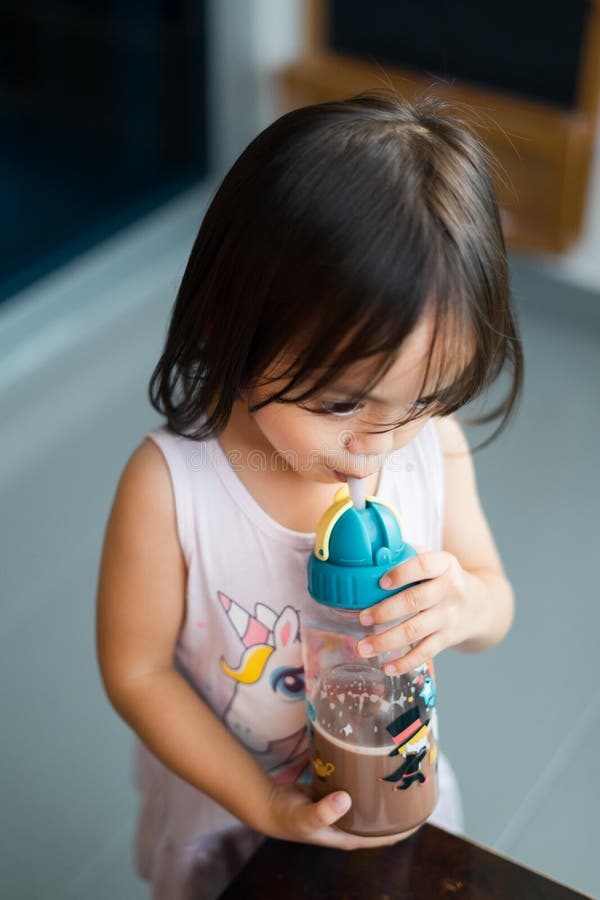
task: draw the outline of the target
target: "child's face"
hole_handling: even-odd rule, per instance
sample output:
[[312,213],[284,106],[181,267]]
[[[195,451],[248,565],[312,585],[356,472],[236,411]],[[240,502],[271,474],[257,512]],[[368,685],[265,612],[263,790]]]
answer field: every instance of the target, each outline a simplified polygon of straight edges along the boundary
[[[369,360],[360,361],[345,374],[339,384],[332,385],[300,406],[289,403],[272,403],[252,414],[252,419],[264,438],[268,452],[281,456],[294,471],[311,481],[322,482],[345,481],[348,475],[364,477],[380,470],[387,455],[410,442],[424,426],[428,417],[424,416],[393,430],[376,433],[402,418],[419,399],[419,392],[423,383],[432,333],[433,320],[425,317],[406,340],[399,357],[366,398],[357,402],[353,398],[359,392],[369,370]],[[257,389],[251,396],[251,402],[256,402],[277,388],[277,383],[264,390]],[[328,415],[316,414],[311,410],[328,410]]]

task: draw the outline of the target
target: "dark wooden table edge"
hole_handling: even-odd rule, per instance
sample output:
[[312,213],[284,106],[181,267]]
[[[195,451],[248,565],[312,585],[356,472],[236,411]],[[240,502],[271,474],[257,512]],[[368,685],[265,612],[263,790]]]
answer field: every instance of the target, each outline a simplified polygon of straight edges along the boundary
[[237,900],[258,897],[263,900],[395,900],[437,900],[449,897],[474,900],[598,900],[593,897],[554,879],[468,838],[456,835],[427,823],[412,837],[395,845],[369,850],[344,851],[266,839],[228,887],[220,896],[220,900]]

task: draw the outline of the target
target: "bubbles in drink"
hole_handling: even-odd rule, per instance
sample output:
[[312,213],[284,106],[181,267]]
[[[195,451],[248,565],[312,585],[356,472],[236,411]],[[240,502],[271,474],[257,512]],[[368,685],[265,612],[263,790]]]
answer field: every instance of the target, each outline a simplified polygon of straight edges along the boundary
[[312,726],[313,781],[316,794],[320,797],[337,790],[347,790],[353,798],[353,806],[338,824],[345,830],[364,835],[383,835],[409,830],[424,821],[431,814],[437,798],[437,743],[433,678],[426,666],[406,675],[390,677],[367,663],[352,663],[335,666],[323,673],[314,692]]

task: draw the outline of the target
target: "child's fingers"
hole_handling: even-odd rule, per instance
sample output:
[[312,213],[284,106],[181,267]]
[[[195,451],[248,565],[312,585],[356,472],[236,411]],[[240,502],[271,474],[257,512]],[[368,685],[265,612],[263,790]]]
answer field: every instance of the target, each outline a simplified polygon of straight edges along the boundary
[[[393,595],[368,609],[360,614],[360,621],[363,626],[376,625],[383,625],[408,616],[413,617],[417,614],[436,606],[445,598],[448,592],[447,586],[442,579],[434,579],[413,586],[405,591]],[[412,618],[405,623],[406,643],[412,643],[424,635],[415,633],[416,624]],[[381,646],[381,649],[375,649],[373,654],[366,653],[367,657],[383,651],[383,645],[379,645],[374,635],[370,635],[358,644],[360,653],[365,643],[371,644],[375,647]]]
[[368,848],[393,844],[411,835],[418,827],[400,834],[372,837],[361,836],[345,832],[336,826],[336,822],[350,809],[352,801],[350,795],[344,791],[337,791],[316,802],[303,804],[299,816],[296,820],[296,826],[298,830],[294,839],[345,850]]
[[430,579],[438,577],[446,572],[451,563],[452,555],[446,551],[428,551],[419,554],[391,569],[380,580],[380,586],[388,590],[401,588],[409,584],[426,579]]
[[368,658],[392,651],[397,651],[403,648],[407,650],[433,633],[442,631],[446,624],[444,612],[439,603],[435,603],[428,609],[410,618],[402,623],[387,629],[376,635],[371,635],[357,643],[358,651],[363,657]]
[[310,832],[323,827],[335,824],[351,807],[351,798],[349,794],[343,791],[337,791],[320,800],[305,807],[305,819],[302,825]]
[[426,663],[449,645],[444,639],[440,631],[429,635],[412,648],[404,655],[384,665],[385,674],[392,675],[406,674],[412,670]]

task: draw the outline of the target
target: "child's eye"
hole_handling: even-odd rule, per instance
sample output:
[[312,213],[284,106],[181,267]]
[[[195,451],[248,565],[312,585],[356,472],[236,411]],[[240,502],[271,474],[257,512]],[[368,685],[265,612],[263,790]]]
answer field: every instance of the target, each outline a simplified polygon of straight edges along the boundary
[[411,404],[412,407],[418,409],[425,409],[428,404],[427,400],[423,399],[418,399]]
[[321,400],[319,405],[324,413],[339,416],[350,416],[358,412],[363,408],[363,404],[358,401],[333,401]]

